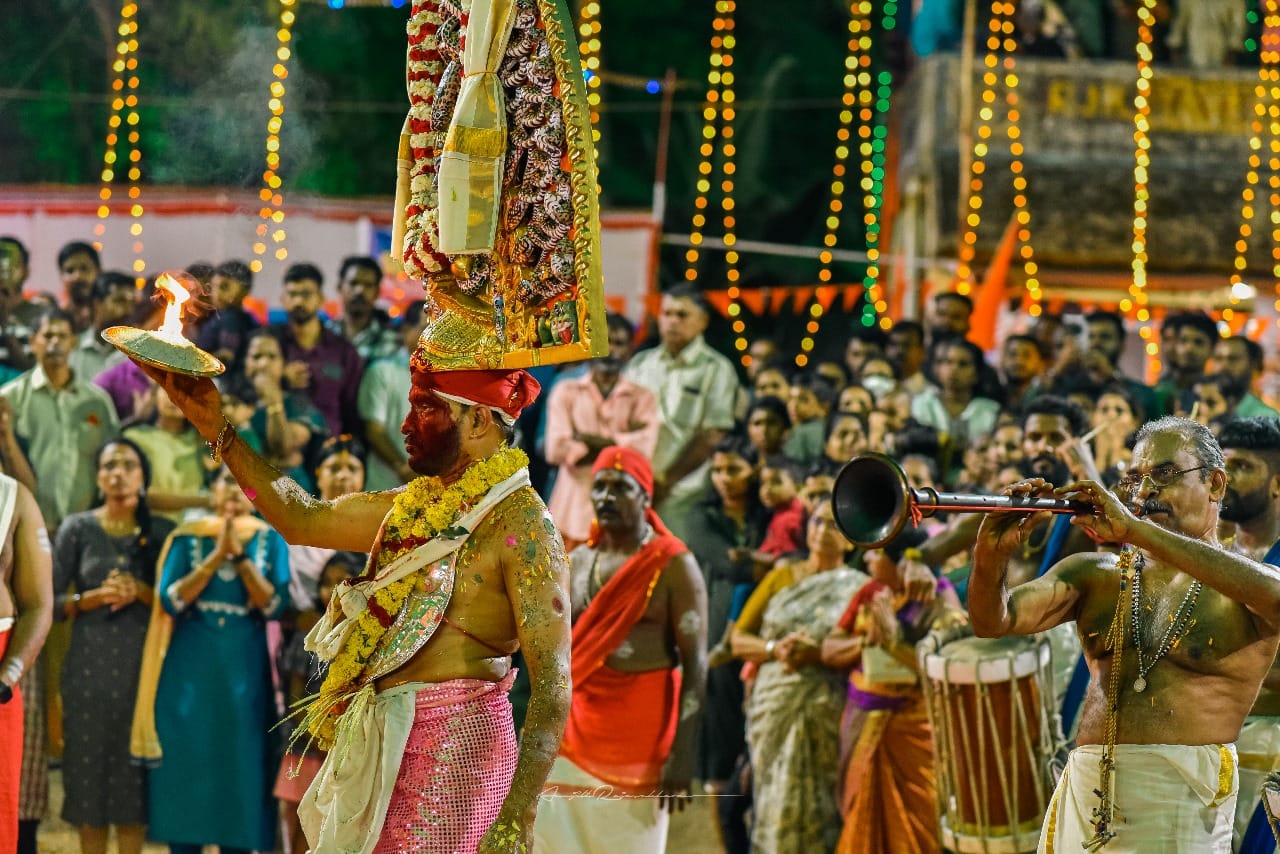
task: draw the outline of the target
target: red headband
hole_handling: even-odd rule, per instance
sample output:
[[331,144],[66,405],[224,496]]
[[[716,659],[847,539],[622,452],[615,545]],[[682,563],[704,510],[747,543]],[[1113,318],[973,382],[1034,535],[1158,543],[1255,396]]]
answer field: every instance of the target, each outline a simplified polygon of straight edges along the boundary
[[654,479],[650,461],[642,454],[631,448],[620,446],[610,446],[600,452],[592,469],[593,477],[602,470],[611,469],[621,471],[631,476],[652,499],[654,488]]
[[522,411],[535,400],[540,390],[540,384],[524,369],[510,370],[419,371],[418,375],[424,386],[432,390],[479,405],[499,410],[513,419],[518,418]]

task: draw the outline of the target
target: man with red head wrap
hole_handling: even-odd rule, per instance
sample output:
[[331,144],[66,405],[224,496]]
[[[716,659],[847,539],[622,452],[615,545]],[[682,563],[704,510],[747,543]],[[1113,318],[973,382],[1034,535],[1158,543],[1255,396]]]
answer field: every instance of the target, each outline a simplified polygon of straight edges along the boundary
[[[254,505],[290,542],[371,554],[365,573],[335,588],[326,614],[307,637],[306,646],[329,664],[328,675],[300,728],[332,749],[298,810],[312,850],[362,852],[502,852],[528,849],[542,785],[557,753],[569,707],[569,604],[567,563],[561,540],[543,503],[529,485],[526,456],[509,445],[515,418],[538,395],[538,384],[523,370],[434,371],[421,346],[411,362],[410,412],[402,427],[410,467],[421,476],[401,489],[319,501],[306,494],[237,439],[234,427],[222,416],[219,393],[212,383],[143,367],[159,382],[229,467]],[[518,747],[507,692],[514,677],[510,655],[520,648],[531,674],[532,695]],[[134,733],[146,733],[144,703]]]
[[694,740],[703,701],[706,666],[706,595],[698,565],[683,543],[668,531],[651,506],[655,479],[648,459],[630,447],[612,446],[601,451],[593,467],[592,500],[597,517],[588,543],[571,554],[573,697],[564,740],[551,774],[535,828],[535,850],[650,854],[665,851],[669,813],[686,804],[694,763]]
[[511,426],[523,410],[535,400],[540,391],[540,384],[526,370],[489,370],[443,371],[433,370],[419,352],[411,358],[411,368],[418,384],[442,398],[462,405],[483,406],[493,409],[506,426]]

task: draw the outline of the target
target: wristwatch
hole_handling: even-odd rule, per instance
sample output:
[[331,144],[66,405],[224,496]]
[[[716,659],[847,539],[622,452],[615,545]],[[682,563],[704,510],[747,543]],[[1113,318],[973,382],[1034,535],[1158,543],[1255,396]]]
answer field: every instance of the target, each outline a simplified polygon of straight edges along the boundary
[[232,566],[238,565],[242,561],[247,559],[247,555],[244,551],[228,556],[228,560]]
[[13,687],[0,681],[0,705],[9,703],[13,697]]

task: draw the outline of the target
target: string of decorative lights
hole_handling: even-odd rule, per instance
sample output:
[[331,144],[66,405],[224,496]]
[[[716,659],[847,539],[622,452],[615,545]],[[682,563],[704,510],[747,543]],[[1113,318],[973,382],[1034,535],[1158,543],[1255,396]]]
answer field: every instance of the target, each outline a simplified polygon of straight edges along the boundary
[[[1274,101],[1268,109],[1270,131],[1268,167],[1270,172],[1268,180],[1272,230],[1271,234],[1272,276],[1274,284],[1274,306],[1280,312],[1280,107]],[[1274,97],[1280,97],[1280,89],[1273,87]]]
[[1246,36],[1244,40],[1244,52],[1250,54],[1259,48],[1259,42],[1250,35],[1251,30],[1259,23],[1259,11],[1257,0],[1248,0],[1246,7]]
[[1038,317],[1042,312],[1042,293],[1038,278],[1038,266],[1034,259],[1034,250],[1031,241],[1031,215],[1028,203],[1028,185],[1023,162],[1024,145],[1021,141],[1018,86],[1019,82],[1014,54],[1008,54],[1003,61],[1005,75],[1007,115],[1007,134],[1013,179],[1015,217],[1018,224],[1017,236],[1025,277],[1024,305],[1030,317]]
[[[1265,29],[1263,35],[1258,82],[1255,88],[1255,101],[1249,146],[1248,167],[1245,174],[1245,184],[1241,191],[1241,215],[1232,273],[1230,279],[1231,287],[1230,306],[1222,310],[1222,319],[1230,324],[1236,320],[1234,307],[1240,303],[1240,290],[1235,286],[1243,284],[1243,277],[1248,265],[1247,256],[1249,238],[1252,234],[1252,224],[1255,217],[1264,125],[1266,121],[1273,147],[1280,136],[1280,122],[1276,115],[1268,115],[1269,111],[1276,110],[1280,91],[1280,72],[1277,68],[1277,54],[1274,31],[1270,37]],[[1280,22],[1280,18],[1277,14],[1278,0],[1264,0],[1267,8],[1266,14],[1269,30],[1273,21]],[[1279,266],[1280,243],[1273,239],[1273,258]],[[1276,210],[1273,185],[1271,210]],[[1272,168],[1269,178],[1274,182],[1277,173]],[[1277,273],[1277,287],[1280,287],[1280,269]]]
[[142,223],[144,208],[140,200],[141,155],[138,104],[138,39],[137,4],[131,0],[125,0],[121,7],[120,21],[117,28],[116,57],[112,64],[111,89],[113,93],[104,150],[97,215],[99,220],[94,227],[94,246],[101,252],[107,223],[111,213],[112,186],[118,171],[118,148],[122,125],[127,127],[127,163],[125,175],[129,184],[127,195],[130,200],[129,214],[132,220],[129,230],[132,237],[133,269],[137,276],[137,284],[141,287],[146,266],[143,256]]
[[978,138],[973,147],[973,157],[970,170],[965,220],[960,224],[956,291],[963,295],[969,294],[975,283],[973,264],[976,252],[977,234],[981,222],[982,194],[986,171],[997,86],[999,82],[997,52],[1003,47],[1008,53],[1016,49],[1016,42],[1013,38],[1015,3],[1010,0],[995,0],[992,4],[986,50],[983,60],[985,67],[976,134]]
[[870,28],[871,0],[853,0],[849,6],[850,20],[848,26],[850,37],[847,44],[843,82],[842,108],[840,112],[828,216],[825,222],[826,230],[823,240],[824,249],[820,254],[819,282],[828,283],[831,279],[832,248],[837,245],[843,194],[845,189],[846,162],[850,152],[848,145],[860,88],[869,88],[871,78],[869,70],[871,59],[869,51],[871,45]]
[[[832,249],[837,245],[847,173],[846,163],[850,154],[851,128],[855,118],[855,108],[861,107],[856,114],[864,127],[869,126],[871,115],[871,21],[872,5],[870,0],[852,0],[849,6],[848,40],[844,68],[842,103],[836,137],[828,213],[825,222],[824,247],[819,256],[820,266],[817,279],[825,285],[831,281]],[[825,310],[816,300],[809,308],[810,314],[795,362],[799,368],[806,365]],[[869,171],[870,162],[864,159],[863,171]]]
[[600,75],[601,24],[599,19],[600,7],[600,0],[585,0],[580,4],[579,17],[579,50],[586,87],[587,100],[590,112],[593,142],[598,143],[600,139],[600,132],[598,128],[602,79]]
[[[736,248],[736,224],[734,192],[736,167],[736,145],[734,138],[736,113],[733,62],[733,52],[736,45],[735,22],[736,0],[723,0],[724,5],[720,60],[720,75],[721,201],[723,240],[726,250],[724,254],[725,274],[728,286],[740,295],[739,286],[740,273],[738,268],[739,254]],[[747,353],[749,343],[745,337],[745,322],[740,314],[731,324],[735,337],[734,344],[744,368],[750,365],[752,359]],[[714,68],[715,60],[713,55],[712,62]],[[717,2],[717,12],[721,6]]]
[[1160,373],[1158,336],[1154,332],[1146,291],[1147,279],[1147,223],[1149,199],[1148,189],[1150,158],[1150,97],[1151,93],[1153,28],[1155,23],[1154,13],[1158,0],[1142,0],[1137,10],[1139,23],[1136,50],[1138,75],[1134,100],[1134,138],[1135,147],[1132,261],[1132,281],[1126,298],[1121,300],[1119,306],[1122,312],[1133,315],[1140,325],[1139,332],[1145,344],[1145,351],[1148,357],[1148,379]]
[[1260,57],[1270,98],[1266,111],[1270,155],[1268,162],[1271,219],[1272,223],[1272,276],[1275,283],[1275,307],[1280,311],[1280,3],[1275,0],[1265,0]]
[[[819,281],[825,284],[831,280],[832,249],[836,244],[844,203],[842,197],[846,188],[846,162],[850,154],[850,131],[857,107],[860,166],[859,187],[862,191],[864,233],[868,263],[863,276],[864,302],[860,323],[865,326],[879,325],[888,330],[893,322],[885,313],[888,307],[880,283],[880,216],[883,199],[886,160],[887,128],[883,121],[889,112],[893,75],[887,70],[872,74],[872,4],[867,0],[855,0],[850,5],[849,38],[845,63],[844,90],[837,134],[828,216],[825,221],[824,248],[820,254]],[[795,360],[798,367],[806,365],[825,312],[819,301],[809,307],[810,317]],[[896,26],[897,0],[886,0],[882,9],[881,27],[888,33]]]
[[140,120],[138,109],[138,96],[139,78],[137,73],[138,39],[138,24],[136,18],[137,4],[128,0],[122,8],[122,21],[126,10],[132,12],[129,16],[129,27],[131,31],[129,42],[130,57],[126,62],[126,71],[130,60],[133,64],[133,68],[126,81],[125,90],[127,94],[125,98],[128,151],[128,168],[127,177],[129,184],[127,192],[130,203],[130,234],[133,239],[131,246],[133,257],[132,267],[136,278],[136,284],[140,289],[145,283],[146,262],[143,256],[144,244],[142,239],[144,207],[141,202],[141,190],[139,183],[141,175]]
[[291,32],[296,16],[292,8],[296,0],[280,0],[279,28],[276,33],[277,39],[276,61],[272,69],[274,80],[270,83],[268,106],[271,116],[267,122],[265,169],[262,176],[263,184],[259,195],[263,204],[259,212],[261,221],[256,228],[256,240],[253,247],[255,257],[250,261],[250,268],[254,273],[262,270],[262,259],[266,254],[268,233],[276,248],[273,256],[279,261],[287,258],[285,219],[283,205],[282,180],[280,176],[280,132],[282,128],[286,89],[284,81],[288,78],[288,63],[292,55]]
[[[881,270],[879,240],[881,227],[880,218],[884,187],[886,159],[887,126],[886,119],[891,105],[892,73],[888,70],[881,70],[876,77],[876,86],[873,113],[864,108],[861,112],[862,121],[859,129],[862,170],[861,186],[863,190],[865,235],[868,264],[864,273],[864,305],[860,321],[863,326],[870,327],[876,325],[878,315],[882,315],[888,310],[879,281]],[[892,31],[896,23],[897,5],[896,0],[885,0],[881,25],[886,33]],[[869,99],[862,97],[863,104]],[[871,95],[869,89],[863,94]]]
[[712,190],[712,174],[715,164],[717,126],[721,143],[721,206],[724,235],[727,290],[730,302],[727,310],[735,337],[734,345],[744,366],[751,364],[740,300],[738,253],[734,246],[736,242],[736,223],[733,198],[736,146],[734,142],[735,96],[734,88],[733,53],[736,42],[734,31],[735,0],[716,0],[706,99],[703,109],[702,139],[696,184],[695,211],[691,221],[690,246],[686,251],[685,280],[696,283],[701,253],[699,249],[707,222],[708,197]]

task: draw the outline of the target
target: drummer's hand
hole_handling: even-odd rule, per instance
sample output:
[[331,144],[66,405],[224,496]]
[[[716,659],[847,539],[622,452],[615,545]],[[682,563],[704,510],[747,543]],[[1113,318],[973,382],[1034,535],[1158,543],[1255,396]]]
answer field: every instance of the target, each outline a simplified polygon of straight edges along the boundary
[[216,438],[223,426],[223,418],[221,396],[213,382],[207,377],[196,378],[163,370],[134,359],[134,363],[166,392],[173,403],[178,406],[206,440],[211,441]]
[[902,573],[907,599],[926,605],[931,604],[936,596],[937,584],[937,579],[928,565],[920,561],[903,558],[899,563],[899,567]]
[[1056,490],[1056,496],[1092,505],[1095,509],[1093,514],[1073,516],[1070,523],[1079,527],[1096,542],[1126,542],[1130,537],[1130,532],[1138,520],[1119,498],[1097,481],[1083,481],[1073,483]]
[[[1038,523],[1051,515],[1046,511],[1031,513],[994,512],[985,515],[978,532],[976,548],[984,548],[1007,556],[1011,554],[1027,540]],[[1002,491],[1003,495],[1013,497],[1051,497],[1055,495],[1052,485],[1042,478],[1031,478],[1011,485]]]

